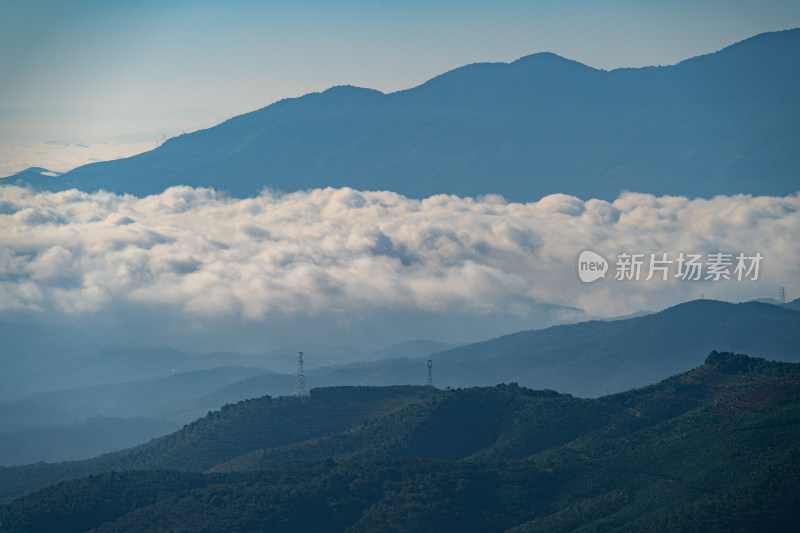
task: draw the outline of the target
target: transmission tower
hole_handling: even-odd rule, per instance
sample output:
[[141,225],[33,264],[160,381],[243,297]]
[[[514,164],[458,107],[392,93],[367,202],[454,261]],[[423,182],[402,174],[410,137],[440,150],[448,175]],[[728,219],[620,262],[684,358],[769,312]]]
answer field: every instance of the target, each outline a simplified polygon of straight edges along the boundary
[[786,296],[785,291],[786,293],[786,288],[782,286],[780,287],[779,288],[779,300],[782,305],[786,303]]
[[428,359],[427,362],[428,373],[427,374],[427,381],[426,385],[429,386],[433,386],[432,379],[432,367],[433,365],[432,360]]
[[297,365],[298,365],[296,379],[296,385],[294,395],[297,397],[304,397],[308,395],[306,389],[304,372],[303,363],[303,352],[298,352]]

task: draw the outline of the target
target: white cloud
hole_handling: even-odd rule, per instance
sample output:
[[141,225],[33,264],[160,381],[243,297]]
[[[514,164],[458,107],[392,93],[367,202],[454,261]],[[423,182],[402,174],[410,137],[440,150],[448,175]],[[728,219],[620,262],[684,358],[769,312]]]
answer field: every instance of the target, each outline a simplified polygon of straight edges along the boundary
[[[251,199],[230,199],[209,189],[178,187],[144,198],[100,192],[37,193],[19,187],[1,187],[0,196],[0,311],[27,309],[76,314],[101,311],[135,303],[187,316],[257,320],[336,313],[358,315],[375,310],[412,310],[467,313],[510,313],[525,316],[537,302],[580,307],[592,315],[613,316],[645,308],[655,309],[698,297],[738,300],[775,294],[778,286],[799,278],[800,196],[782,198],[739,196],[695,200],[627,193],[613,202],[552,195],[530,204],[508,203],[497,197],[474,199],[442,195],[416,201],[390,192],[365,192],[332,188],[281,195],[266,193]],[[579,282],[576,270],[577,255],[585,249],[597,251],[613,262],[618,252],[666,253],[759,252],[764,256],[759,282],[614,281],[612,265],[606,279],[589,285]]]
[[100,161],[104,161],[133,156],[146,151],[151,150],[155,147],[155,135],[154,140],[145,142],[99,142],[80,144],[61,142],[0,142],[0,178],[9,176],[31,167],[42,167],[55,172],[43,172],[44,175],[51,176],[66,172],[80,166]]

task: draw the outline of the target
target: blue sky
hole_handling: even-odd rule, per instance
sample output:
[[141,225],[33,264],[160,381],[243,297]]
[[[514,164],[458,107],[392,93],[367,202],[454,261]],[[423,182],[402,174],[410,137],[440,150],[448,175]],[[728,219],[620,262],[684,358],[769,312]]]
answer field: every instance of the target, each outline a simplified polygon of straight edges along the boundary
[[[92,116],[91,132],[138,133],[125,128],[152,128],[176,109],[208,110],[201,120],[216,120],[256,109],[280,99],[317,91],[339,84],[355,84],[387,92],[412,87],[451,68],[478,61],[511,61],[533,52],[551,51],[601,69],[671,63],[714,50],[759,33],[800,26],[800,1],[671,1],[667,2],[618,0],[609,2],[570,0],[555,2],[502,0],[491,2],[461,1],[269,1],[73,1],[0,1],[0,67],[3,88],[0,92],[0,109],[70,109]],[[47,112],[30,117],[46,126]]]

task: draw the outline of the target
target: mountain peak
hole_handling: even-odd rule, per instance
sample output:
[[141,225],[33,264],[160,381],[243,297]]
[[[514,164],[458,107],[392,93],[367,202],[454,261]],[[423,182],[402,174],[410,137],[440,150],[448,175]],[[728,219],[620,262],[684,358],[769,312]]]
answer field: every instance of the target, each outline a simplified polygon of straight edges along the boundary
[[585,70],[599,70],[574,60],[566,58],[551,52],[540,52],[524,56],[508,64],[510,66],[530,68],[548,68],[570,66]]
[[[800,153],[795,149],[800,113],[796,91],[800,76],[800,29],[754,37],[723,50],[672,66],[606,72],[548,52],[529,55],[510,63],[476,63],[446,72],[414,88],[385,95],[379,91],[345,85],[281,102],[164,145],[157,150],[130,158],[82,166],[42,187],[153,194],[175,185],[210,186],[237,196],[257,195],[264,187],[285,191],[342,186],[366,190],[390,190],[415,199],[443,193],[469,197],[497,193],[512,201],[534,201],[554,192],[613,201],[625,189],[651,194],[709,198],[721,194],[787,195],[796,192]],[[754,180],[753,175],[769,175],[770,180]]]
[[382,95],[382,92],[375,89],[361,87],[348,84],[337,85],[322,91],[322,94],[336,95],[343,94],[375,94]]

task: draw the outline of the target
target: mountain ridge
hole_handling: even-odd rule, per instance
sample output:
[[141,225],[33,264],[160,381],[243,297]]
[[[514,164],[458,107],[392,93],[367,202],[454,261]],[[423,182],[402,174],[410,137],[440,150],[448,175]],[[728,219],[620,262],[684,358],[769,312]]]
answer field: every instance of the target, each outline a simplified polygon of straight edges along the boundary
[[[386,94],[370,89],[343,86],[280,101],[207,129],[170,139],[157,149],[130,158],[81,166],[49,182],[52,188],[104,189],[141,195],[157,193],[172,185],[211,186],[237,196],[253,196],[263,189],[295,191],[329,186],[391,190],[413,198],[443,193],[471,196],[497,193],[513,201],[531,201],[556,193],[613,200],[622,190],[701,197],[729,194],[786,195],[798,190],[794,173],[800,162],[796,147],[800,139],[800,106],[793,92],[800,75],[800,29],[757,35],[716,52],[667,66],[603,71],[549,53],[533,54],[511,63],[480,63],[454,69],[413,88]],[[753,181],[754,174],[770,178]]]
[[[352,430],[272,449],[280,454],[293,449],[296,453],[269,465],[240,456],[234,472],[129,471],[123,468],[53,485],[0,507],[0,521],[7,531],[88,531],[136,531],[148,529],[208,531],[309,530],[385,531],[389,526],[412,531],[569,531],[587,527],[610,531],[697,530],[699,518],[705,530],[791,531],[796,526],[800,471],[797,467],[800,408],[800,364],[773,362],[732,353],[710,352],[703,365],[650,386],[592,400],[582,400],[551,391],[536,391],[511,385],[443,391],[372,419]],[[211,414],[196,424],[224,436],[225,432],[216,422],[250,409],[245,402]],[[9,471],[0,470],[0,480],[8,478]],[[219,454],[214,447],[202,453]]]
[[[440,386],[464,387],[514,381],[533,389],[552,389],[582,397],[596,397],[650,384],[700,364],[710,350],[731,351],[738,347],[754,356],[793,362],[800,362],[800,312],[795,309],[756,302],[732,303],[713,300],[693,300],[657,312],[621,320],[593,320],[513,333],[435,353],[425,357],[433,360],[434,383]],[[406,376],[412,368],[423,368],[424,360],[420,358],[365,363],[356,368],[361,375],[378,376]],[[336,367],[329,370],[335,376]]]
[[273,399],[269,395],[222,406],[219,410],[212,411],[175,432],[129,449],[107,453],[88,460],[52,463],[39,462],[33,465],[13,467],[0,467],[0,501],[6,501],[29,491],[60,481],[111,470],[155,470],[174,469],[188,471],[204,471],[219,463],[258,448],[305,440],[332,432],[346,431],[364,422],[366,418],[380,415],[438,393],[433,388],[420,386],[358,387],[313,388],[308,398],[287,396]]

